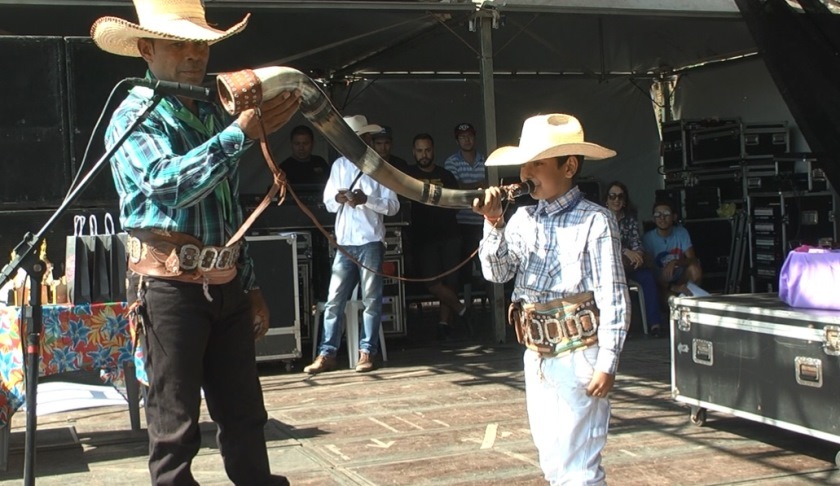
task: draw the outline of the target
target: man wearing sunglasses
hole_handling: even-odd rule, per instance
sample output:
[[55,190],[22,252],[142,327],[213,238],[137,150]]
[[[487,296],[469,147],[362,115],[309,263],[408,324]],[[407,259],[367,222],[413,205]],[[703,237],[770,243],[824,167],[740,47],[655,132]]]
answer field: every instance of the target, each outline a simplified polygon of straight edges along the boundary
[[643,236],[643,245],[648,258],[653,264],[653,268],[660,286],[665,291],[661,294],[666,297],[671,294],[693,295],[688,284],[699,286],[702,276],[702,269],[699,261],[696,256],[688,231],[682,226],[675,226],[678,217],[673,202],[666,200],[655,202],[653,209],[653,216],[656,228],[649,231]]

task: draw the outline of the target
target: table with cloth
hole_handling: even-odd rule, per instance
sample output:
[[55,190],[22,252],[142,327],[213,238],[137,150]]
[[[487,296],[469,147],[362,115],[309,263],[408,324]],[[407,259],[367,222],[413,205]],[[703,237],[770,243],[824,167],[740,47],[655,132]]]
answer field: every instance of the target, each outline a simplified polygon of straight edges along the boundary
[[[100,370],[104,382],[117,386],[125,384],[132,430],[140,430],[138,381],[146,382],[142,361],[142,350],[136,349],[132,341],[132,331],[128,318],[128,304],[123,302],[74,305],[70,304],[44,305],[39,374],[43,376],[80,370]],[[12,416],[25,402],[25,358],[23,350],[26,341],[27,329],[21,326],[21,307],[0,306],[0,468],[5,468],[8,451],[9,425]],[[31,308],[27,308],[27,322],[31,322]]]

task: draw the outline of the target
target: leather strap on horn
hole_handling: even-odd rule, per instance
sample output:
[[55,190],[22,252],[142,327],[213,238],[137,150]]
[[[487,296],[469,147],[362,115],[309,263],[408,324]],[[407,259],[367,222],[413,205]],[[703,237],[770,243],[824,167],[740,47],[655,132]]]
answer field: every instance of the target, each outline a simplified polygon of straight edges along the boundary
[[287,181],[284,173],[275,161],[270,149],[259,109],[257,109],[257,116],[260,117],[260,126],[261,135],[260,144],[264,158],[273,176],[273,180],[272,185],[263,199],[237,231],[225,245],[229,247],[235,245],[242,238],[253,223],[271,202],[272,198],[279,193],[279,200],[277,204],[280,205],[284,202],[286,193]]
[[263,99],[262,88],[262,83],[253,70],[246,69],[235,72],[223,73],[218,76],[217,82],[226,89],[219,89],[220,99],[224,108],[230,113],[235,115],[249,109],[255,109],[257,116],[260,120],[260,144],[265,161],[273,176],[273,182],[264,198],[233,236],[229,240],[225,246],[229,247],[235,245],[242,238],[253,223],[269,204],[275,195],[280,194],[278,205],[282,204],[285,198],[287,183],[285,175],[273,158],[267,139],[259,107]]
[[223,73],[218,76],[217,82],[223,85],[226,89],[220,89],[219,94],[222,105],[230,114],[235,115],[252,108],[258,108],[263,100],[261,81],[253,70],[246,69],[234,72]]

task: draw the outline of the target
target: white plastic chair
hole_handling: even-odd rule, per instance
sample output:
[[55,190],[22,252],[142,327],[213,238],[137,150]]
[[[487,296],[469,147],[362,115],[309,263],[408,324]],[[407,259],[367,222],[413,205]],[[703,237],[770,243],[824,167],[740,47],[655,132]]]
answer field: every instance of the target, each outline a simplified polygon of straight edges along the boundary
[[[628,289],[629,293],[633,291],[637,292],[639,303],[639,314],[641,317],[641,321],[643,329],[644,335],[649,335],[646,312],[645,299],[644,293],[639,283],[635,281],[628,279],[627,281]],[[632,297],[631,299],[631,306],[632,304]],[[631,319],[632,317],[632,311],[631,313]],[[632,321],[630,325],[632,326]]]
[[[346,302],[344,313],[344,318],[346,342],[350,368],[355,368],[359,357],[359,326],[362,321],[359,317],[364,308],[364,304],[359,298],[359,287],[357,286],[352,293],[354,298]],[[326,302],[318,302],[315,308],[315,312],[313,322],[315,326],[313,331],[312,342],[312,350],[313,360],[318,354],[319,338],[322,325],[320,317],[325,308]],[[387,353],[385,341],[384,330],[380,324],[379,331],[379,347],[383,362],[387,362]]]

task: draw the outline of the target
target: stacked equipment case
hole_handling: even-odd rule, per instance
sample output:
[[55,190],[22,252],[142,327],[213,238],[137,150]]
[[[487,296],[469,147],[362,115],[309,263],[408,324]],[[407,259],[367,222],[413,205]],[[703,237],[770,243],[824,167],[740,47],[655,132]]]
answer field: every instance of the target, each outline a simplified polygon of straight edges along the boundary
[[[704,288],[714,293],[743,289],[755,292],[771,292],[777,290],[779,271],[788,251],[801,244],[823,246],[835,244],[838,234],[836,218],[837,194],[830,186],[819,166],[834,161],[821,160],[811,153],[790,153],[788,122],[748,123],[734,118],[718,120],[682,120],[662,124],[662,153],[664,189],[676,203],[681,221],[696,241],[695,248],[704,270]],[[742,261],[729,251],[735,242],[748,240],[749,256]],[[749,221],[743,235],[731,215],[744,211]],[[722,280],[724,274],[749,276],[738,281]],[[747,266],[748,272],[730,271],[733,264]]]
[[835,217],[837,206],[837,199],[835,194],[829,191],[821,192],[796,192],[754,193],[749,196],[749,209],[751,217],[750,230],[750,249],[753,265],[752,292],[772,292],[778,290],[779,272],[787,254],[791,250],[803,244],[818,246],[822,242],[829,242],[828,247],[836,240],[837,232]]
[[[840,444],[840,386],[840,312],[791,308],[781,301],[776,294],[735,294],[697,298],[685,297],[674,298],[671,303],[672,396],[675,400],[691,406],[690,421],[696,425],[704,425],[708,410],[722,412]],[[840,452],[834,460],[840,467]]]
[[298,255],[298,236],[295,232],[269,235],[246,236],[249,254],[254,262],[257,281],[270,311],[270,320],[268,332],[263,338],[256,341],[256,351],[257,361],[286,361],[289,368],[292,359],[301,358],[301,330]]
[[[743,275],[740,251],[733,243],[742,239],[741,226],[736,223],[735,215],[745,207],[745,197],[742,164],[747,156],[745,145],[745,132],[751,125],[745,124],[738,118],[707,120],[684,120],[662,123],[662,152],[664,184],[664,191],[657,194],[657,198],[666,197],[674,202],[678,210],[680,220],[689,232],[704,273],[703,288],[714,293],[725,292],[742,286],[740,282],[731,282],[731,275]],[[740,266],[732,272],[731,265],[736,262]],[[786,124],[772,124],[786,130]],[[733,208],[728,211],[720,211],[725,207]]]

